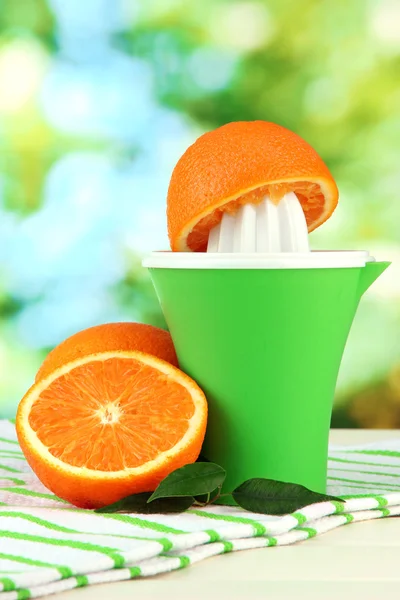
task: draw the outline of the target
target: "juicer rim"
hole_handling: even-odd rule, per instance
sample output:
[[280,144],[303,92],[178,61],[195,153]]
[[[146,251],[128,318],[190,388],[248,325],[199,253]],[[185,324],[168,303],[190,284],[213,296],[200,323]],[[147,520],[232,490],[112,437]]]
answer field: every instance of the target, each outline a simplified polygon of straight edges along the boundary
[[347,250],[324,250],[298,253],[207,253],[160,251],[150,252],[142,261],[143,267],[150,268],[183,269],[303,269],[328,268],[357,268],[364,267],[367,262],[375,262],[375,258],[367,251]]

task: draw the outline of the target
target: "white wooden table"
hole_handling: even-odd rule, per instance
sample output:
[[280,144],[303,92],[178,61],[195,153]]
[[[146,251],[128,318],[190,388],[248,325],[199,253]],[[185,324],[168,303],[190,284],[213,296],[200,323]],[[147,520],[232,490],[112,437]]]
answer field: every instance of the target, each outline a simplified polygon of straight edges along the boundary
[[[58,600],[124,600],[135,598],[142,600],[201,600],[207,599],[286,600],[323,600],[352,599],[375,600],[382,597],[388,600],[400,598],[400,517],[353,524],[292,546],[257,549],[216,556],[182,570],[154,577],[77,589],[52,596]],[[356,444],[400,437],[400,430],[383,431],[373,430],[331,430],[331,442],[338,444]]]

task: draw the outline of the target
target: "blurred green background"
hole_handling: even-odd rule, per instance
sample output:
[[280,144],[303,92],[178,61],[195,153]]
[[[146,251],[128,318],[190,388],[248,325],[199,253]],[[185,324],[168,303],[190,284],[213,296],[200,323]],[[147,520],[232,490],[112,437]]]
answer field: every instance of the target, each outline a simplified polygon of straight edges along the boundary
[[317,0],[199,1],[178,0],[0,0],[0,417],[11,417],[47,351],[71,333],[97,323],[131,319],[165,326],[146,272],[139,265],[144,252],[168,247],[165,218],[165,200],[169,177],[179,156],[202,132],[233,120],[271,119],[297,132],[316,148],[332,170],[340,190],[340,206],[328,223],[310,236],[313,248],[370,250],[378,259],[393,260],[392,266],[363,298],[345,351],[336,397],[333,426],[370,427],[400,427],[400,23],[399,0],[338,0],[330,3]]

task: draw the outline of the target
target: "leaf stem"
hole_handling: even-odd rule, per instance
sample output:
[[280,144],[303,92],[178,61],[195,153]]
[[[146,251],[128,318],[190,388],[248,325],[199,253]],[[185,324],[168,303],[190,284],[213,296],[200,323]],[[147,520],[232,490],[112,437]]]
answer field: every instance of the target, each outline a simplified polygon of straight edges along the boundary
[[231,496],[231,493],[222,493],[221,495],[221,487],[223,486],[219,486],[217,489],[217,494],[210,500],[209,500],[208,504],[211,504],[215,502],[222,497]]
[[209,503],[207,502],[202,502],[195,499],[193,504],[196,506],[204,507],[205,506]]
[[[204,507],[214,501],[209,499],[211,498],[211,493],[211,492],[210,492],[206,494],[206,500],[203,502],[196,499],[194,501],[194,505]],[[220,489],[219,487],[218,489]]]

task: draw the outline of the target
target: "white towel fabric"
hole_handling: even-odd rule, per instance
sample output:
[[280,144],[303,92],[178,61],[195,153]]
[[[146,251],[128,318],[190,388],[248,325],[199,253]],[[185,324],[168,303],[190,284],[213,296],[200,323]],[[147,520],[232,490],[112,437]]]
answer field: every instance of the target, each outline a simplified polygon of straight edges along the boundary
[[328,493],[344,498],[344,502],[324,502],[306,507],[292,514],[278,517],[251,513],[235,507],[213,506],[201,510],[191,509],[182,514],[165,515],[115,514],[99,514],[75,508],[55,496],[40,483],[27,464],[16,440],[14,425],[11,421],[0,421],[0,600],[24,600],[91,584],[123,580],[153,575],[181,568],[211,556],[231,551],[291,544],[308,539],[331,529],[357,521],[400,515],[400,440],[360,446],[330,448],[328,483]]

